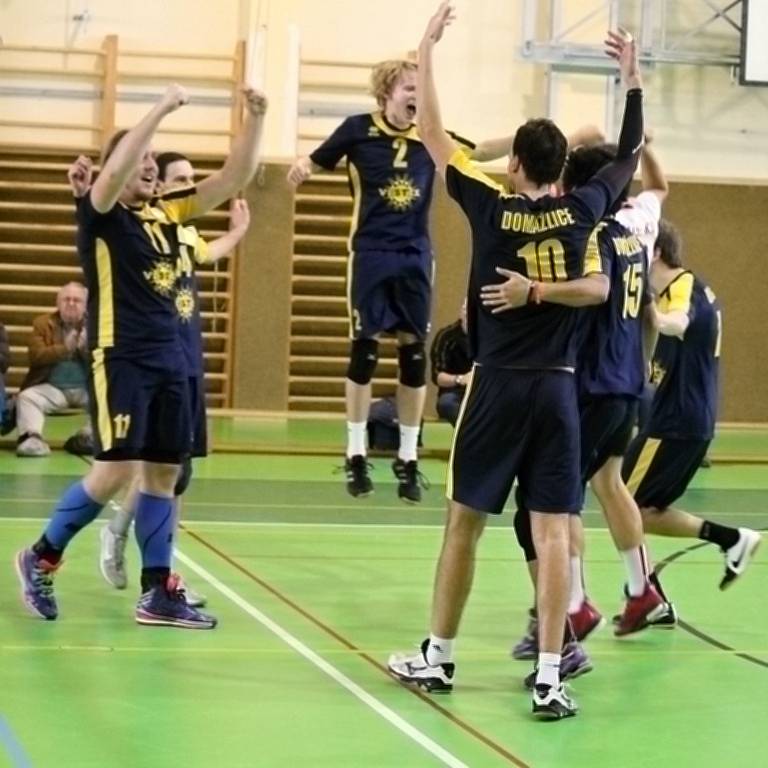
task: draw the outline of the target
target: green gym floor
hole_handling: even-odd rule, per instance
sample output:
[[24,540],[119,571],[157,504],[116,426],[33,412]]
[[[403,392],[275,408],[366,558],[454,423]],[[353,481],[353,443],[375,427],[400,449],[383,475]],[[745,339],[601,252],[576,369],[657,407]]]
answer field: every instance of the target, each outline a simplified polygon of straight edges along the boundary
[[[572,691],[582,710],[578,718],[554,724],[533,722],[522,680],[531,663],[511,660],[508,650],[524,631],[531,593],[507,514],[492,521],[482,543],[475,584],[457,645],[457,681],[453,695],[428,698],[401,687],[384,673],[388,653],[418,645],[427,630],[432,577],[441,536],[447,431],[429,424],[423,468],[432,484],[419,508],[399,504],[387,457],[373,457],[376,494],[359,502],[346,495],[335,446],[341,444],[343,426],[337,421],[218,419],[213,432],[219,451],[196,463],[195,478],[186,497],[176,565],[189,583],[206,595],[221,624],[212,633],[142,627],[133,622],[138,566],[137,549],[129,544],[130,586],[123,592],[105,584],[97,567],[99,521],[75,539],[56,582],[61,616],[53,623],[34,618],[22,607],[11,562],[15,552],[37,538],[59,492],[85,469],[83,461],[57,450],[44,459],[17,459],[6,444],[0,452],[0,556],[5,565],[0,596],[0,766],[165,768],[308,766],[315,768],[445,766],[553,768],[766,765],[768,752],[768,547],[763,548],[745,576],[727,592],[717,590],[723,560],[715,549],[692,541],[654,538],[649,542],[656,561],[669,560],[662,577],[684,620],[674,631],[652,630],[618,641],[606,626],[585,644],[596,669],[573,682]],[[723,431],[713,447],[714,467],[700,470],[680,507],[735,525],[768,528],[768,429]],[[620,607],[623,570],[592,500],[586,513],[588,590],[608,618]],[[56,418],[51,433],[64,436],[75,421]]]

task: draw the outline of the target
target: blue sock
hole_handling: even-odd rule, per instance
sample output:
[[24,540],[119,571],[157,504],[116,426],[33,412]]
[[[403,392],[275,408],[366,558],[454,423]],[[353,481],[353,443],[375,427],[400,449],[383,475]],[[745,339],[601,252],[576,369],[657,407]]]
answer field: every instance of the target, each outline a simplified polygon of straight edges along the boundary
[[82,481],[78,481],[67,489],[58,501],[44,534],[49,543],[58,550],[63,550],[74,536],[97,517],[104,505],[92,499],[84,489]]
[[173,511],[173,499],[146,494],[142,492],[138,497],[135,520],[135,532],[141,553],[143,568],[170,568],[173,536],[175,517]]

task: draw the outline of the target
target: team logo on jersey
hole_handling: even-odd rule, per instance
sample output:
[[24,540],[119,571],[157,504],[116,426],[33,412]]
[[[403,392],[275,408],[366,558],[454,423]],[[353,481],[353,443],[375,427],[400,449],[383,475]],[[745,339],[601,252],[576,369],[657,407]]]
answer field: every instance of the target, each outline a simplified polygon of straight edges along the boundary
[[659,386],[663,379],[666,374],[666,370],[656,361],[653,361],[651,367],[651,375],[650,379],[652,384],[655,386]]
[[371,137],[377,137],[381,134],[380,133],[379,129],[375,126],[370,126],[368,129],[368,136]]
[[183,322],[189,322],[194,314],[195,301],[193,292],[187,288],[182,288],[176,293],[175,304],[178,315]]
[[145,278],[156,292],[163,296],[170,296],[173,290],[176,280],[176,271],[174,263],[169,260],[160,260],[155,263],[152,269],[143,273]]
[[387,202],[388,206],[398,211],[405,211],[412,207],[414,203],[421,195],[420,190],[416,187],[408,176],[404,175],[397,175],[389,180],[387,186],[379,188],[379,193]]

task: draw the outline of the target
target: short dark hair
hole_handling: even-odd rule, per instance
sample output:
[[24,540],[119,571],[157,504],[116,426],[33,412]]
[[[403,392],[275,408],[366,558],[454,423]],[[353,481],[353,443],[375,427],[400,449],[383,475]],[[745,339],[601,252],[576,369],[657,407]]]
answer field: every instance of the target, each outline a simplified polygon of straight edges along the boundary
[[529,120],[518,129],[513,140],[512,154],[518,158],[528,179],[539,185],[547,184],[556,182],[560,176],[566,156],[567,146],[567,139],[560,129],[549,119],[540,118]]
[[165,181],[168,166],[174,162],[185,161],[189,162],[189,158],[183,154],[176,152],[164,152],[157,155],[155,159],[158,167],[158,177],[160,181]]
[[672,223],[665,219],[661,219],[659,223],[659,231],[655,242],[654,249],[659,251],[659,257],[664,264],[671,268],[678,268],[683,266],[682,259],[682,253],[683,247],[682,238],[678,230]]
[[[566,158],[562,181],[564,190],[568,192],[584,185],[602,168],[615,160],[619,149],[616,144],[605,143],[598,145],[579,147],[570,152]],[[616,201],[613,208],[614,211],[623,204],[629,195],[630,188],[632,183],[630,179]]]
[[109,158],[113,153],[119,143],[124,137],[128,133],[128,129],[120,129],[112,135],[102,152],[100,160],[100,167],[103,168]]

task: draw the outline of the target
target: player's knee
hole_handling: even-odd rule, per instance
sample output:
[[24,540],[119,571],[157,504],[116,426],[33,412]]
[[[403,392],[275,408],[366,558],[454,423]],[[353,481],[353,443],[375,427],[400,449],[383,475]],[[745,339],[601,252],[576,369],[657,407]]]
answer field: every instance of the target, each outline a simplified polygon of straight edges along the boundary
[[347,378],[359,385],[367,385],[371,380],[378,361],[378,341],[374,339],[370,339],[363,338],[353,340],[351,346],[349,363],[347,373]]
[[519,545],[523,551],[526,562],[532,562],[537,560],[537,556],[533,541],[530,516],[529,511],[518,507],[514,519],[514,528],[516,537]]
[[419,388],[426,385],[426,360],[425,347],[422,341],[398,347],[399,381],[402,385],[414,388]]
[[193,471],[191,458],[187,457],[182,463],[178,478],[174,490],[174,496],[177,497],[183,495],[190,483]]

